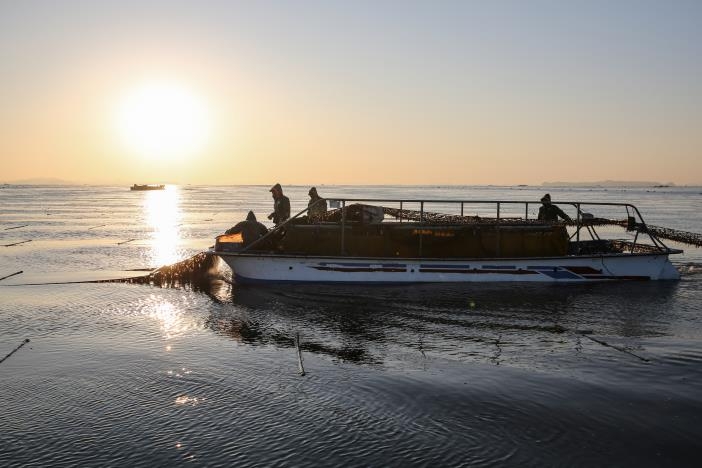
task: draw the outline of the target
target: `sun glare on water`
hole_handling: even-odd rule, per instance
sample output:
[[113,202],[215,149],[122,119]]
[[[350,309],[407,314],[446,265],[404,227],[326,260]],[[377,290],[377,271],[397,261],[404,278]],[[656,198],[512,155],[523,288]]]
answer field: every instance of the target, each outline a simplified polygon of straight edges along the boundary
[[158,160],[188,156],[203,150],[208,141],[211,128],[210,116],[205,102],[187,87],[178,84],[160,83],[150,83],[134,89],[122,98],[118,111],[118,130],[123,141],[130,150],[145,158]]
[[144,210],[147,224],[152,228],[152,250],[146,254],[150,256],[149,264],[155,267],[172,264],[182,259],[182,252],[179,252],[180,232],[179,226],[182,220],[182,213],[180,207],[180,197],[176,187],[169,186],[164,190],[147,192],[144,197]]

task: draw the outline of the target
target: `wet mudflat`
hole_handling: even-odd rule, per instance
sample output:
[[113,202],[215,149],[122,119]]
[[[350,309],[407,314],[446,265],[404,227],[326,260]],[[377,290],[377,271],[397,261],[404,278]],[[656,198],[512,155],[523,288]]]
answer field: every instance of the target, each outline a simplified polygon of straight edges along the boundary
[[[242,287],[228,283],[228,272],[197,288],[161,288],[132,284],[91,283],[21,286],[44,280],[104,279],[182,259],[211,244],[212,233],[223,232],[252,208],[264,216],[269,208],[266,188],[204,187],[178,191],[164,206],[177,205],[173,212],[156,208],[159,193],[131,194],[120,188],[44,188],[28,187],[3,190],[2,227],[29,225],[3,232],[3,240],[34,239],[26,244],[2,248],[0,277],[21,270],[25,272],[0,282],[0,359],[28,337],[31,341],[0,365],[0,465],[5,466],[137,465],[194,464],[229,466],[358,466],[459,465],[482,466],[695,466],[702,439],[701,254],[693,248],[675,263],[684,272],[680,282],[563,285],[483,285]],[[669,205],[674,204],[683,213],[699,205],[690,194],[661,193],[641,211],[657,225],[670,225]],[[536,198],[537,191],[472,187],[484,198]],[[299,376],[294,337],[299,333],[306,376]],[[686,216],[675,228],[700,231],[701,220]],[[448,189],[414,188],[441,197]],[[636,192],[611,195],[636,202]],[[304,186],[292,202],[305,203]],[[351,189],[327,188],[340,195]]]

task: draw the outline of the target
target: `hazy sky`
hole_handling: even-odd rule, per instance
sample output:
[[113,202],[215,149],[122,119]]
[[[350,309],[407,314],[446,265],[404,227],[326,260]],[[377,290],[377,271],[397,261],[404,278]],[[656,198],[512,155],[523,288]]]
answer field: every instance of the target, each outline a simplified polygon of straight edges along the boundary
[[[689,184],[702,184],[702,1],[406,1],[289,2],[177,1],[7,1],[0,2],[0,181],[52,176],[84,183],[169,183],[398,184],[537,184],[545,181],[648,180]],[[142,89],[157,90],[124,113],[125,104]],[[173,99],[158,89],[180,89]],[[195,144],[190,129],[202,131]],[[139,135],[125,136],[125,124]]]

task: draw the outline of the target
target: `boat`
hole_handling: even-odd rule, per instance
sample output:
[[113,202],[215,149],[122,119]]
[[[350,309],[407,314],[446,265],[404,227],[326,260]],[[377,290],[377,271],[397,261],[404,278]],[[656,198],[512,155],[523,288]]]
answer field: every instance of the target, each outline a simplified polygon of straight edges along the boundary
[[165,185],[161,184],[132,184],[134,185],[130,187],[130,190],[135,191],[142,191],[159,190],[163,190],[165,189]]
[[[389,283],[462,282],[522,282],[577,283],[620,280],[677,280],[681,276],[668,257],[683,251],[667,247],[645,223],[638,209],[630,203],[562,202],[558,204],[576,212],[570,222],[547,222],[529,217],[529,208],[541,204],[533,201],[339,199],[329,205],[341,207],[326,213],[323,218],[311,220],[303,210],[246,247],[239,235],[219,235],[209,254],[219,256],[231,267],[235,283],[303,282],[316,283]],[[625,238],[600,236],[600,230],[608,231],[626,229]],[[608,214],[622,211],[623,218],[602,218],[588,214],[585,210]],[[482,215],[470,216],[463,214],[474,210]]]

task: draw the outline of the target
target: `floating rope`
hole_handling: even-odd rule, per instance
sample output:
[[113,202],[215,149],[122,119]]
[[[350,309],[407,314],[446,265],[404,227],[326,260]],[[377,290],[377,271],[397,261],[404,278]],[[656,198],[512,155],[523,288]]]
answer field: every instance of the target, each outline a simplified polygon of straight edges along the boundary
[[295,344],[297,353],[298,363],[298,371],[300,376],[305,376],[305,372],[304,368],[300,345],[300,335],[298,331],[295,336]]
[[30,339],[27,338],[21,343],[12,351],[3,358],[0,361],[0,363],[4,362],[7,359],[12,355],[26,344],[30,342]]
[[23,273],[23,271],[20,271],[16,272],[6,276],[0,278],[0,281],[11,277]]
[[30,242],[33,240],[29,239],[31,240],[26,240],[14,243],[9,244],[5,244],[2,246],[6,247],[9,247],[18,245]]
[[651,362],[648,358],[643,357],[623,347],[614,345],[602,340],[593,337],[588,334],[590,333],[576,331],[579,335],[588,339],[603,346],[611,348],[623,353],[630,355],[639,359],[645,362]]

